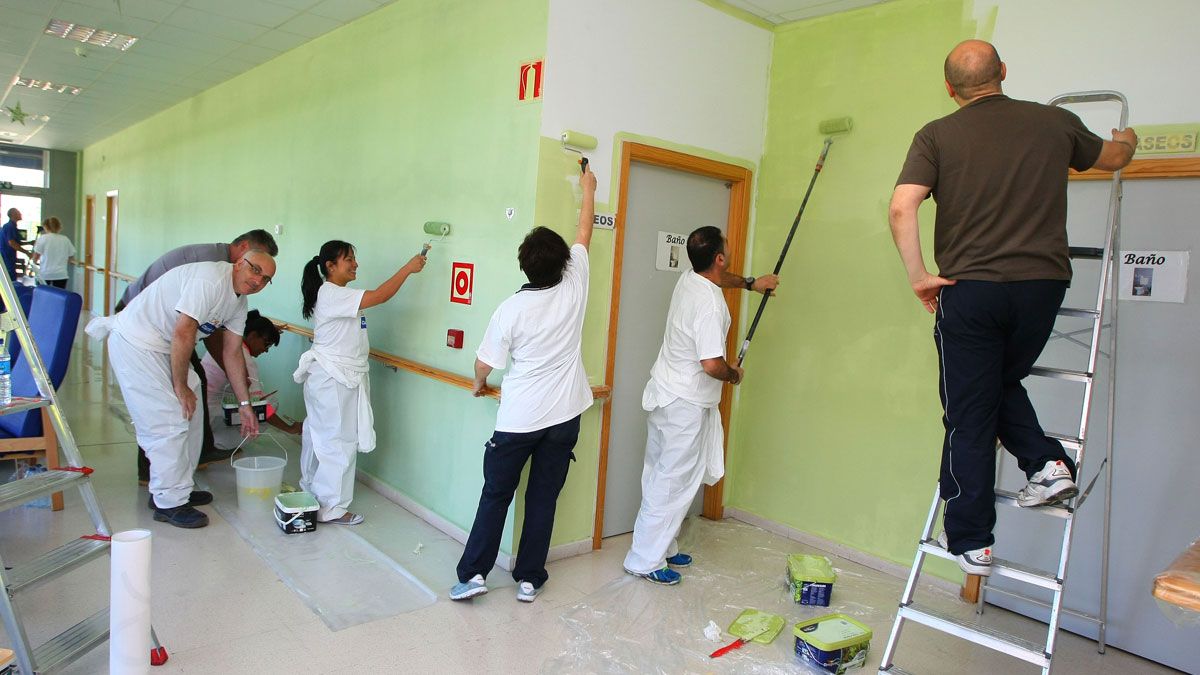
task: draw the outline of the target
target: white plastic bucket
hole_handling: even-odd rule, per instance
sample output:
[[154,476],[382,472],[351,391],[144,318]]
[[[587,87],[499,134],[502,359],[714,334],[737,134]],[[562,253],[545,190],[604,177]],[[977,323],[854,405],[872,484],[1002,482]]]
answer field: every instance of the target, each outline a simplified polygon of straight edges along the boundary
[[287,464],[287,454],[284,448],[284,457],[266,456],[249,456],[231,461],[236,473],[237,498],[239,509],[245,510],[254,509],[262,509],[269,510],[273,507],[275,498],[280,492],[284,468]]

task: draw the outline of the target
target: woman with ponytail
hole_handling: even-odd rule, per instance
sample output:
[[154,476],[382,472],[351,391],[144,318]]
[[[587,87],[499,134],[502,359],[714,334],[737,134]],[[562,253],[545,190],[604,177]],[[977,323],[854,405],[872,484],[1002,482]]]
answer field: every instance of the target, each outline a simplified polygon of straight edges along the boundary
[[380,286],[372,290],[349,288],[348,284],[356,279],[358,266],[353,245],[343,241],[333,240],[325,243],[318,254],[305,264],[302,277],[303,317],[313,320],[313,347],[303,354],[293,376],[296,383],[302,383],[307,416],[302,431],[301,488],[314,494],[319,503],[318,521],[355,526],[363,521],[363,516],[347,511],[353,495],[357,452],[370,452],[375,446],[369,383],[367,320],[362,310],[384,303],[394,296],[410,275],[422,271],[426,261],[424,255],[416,255]]

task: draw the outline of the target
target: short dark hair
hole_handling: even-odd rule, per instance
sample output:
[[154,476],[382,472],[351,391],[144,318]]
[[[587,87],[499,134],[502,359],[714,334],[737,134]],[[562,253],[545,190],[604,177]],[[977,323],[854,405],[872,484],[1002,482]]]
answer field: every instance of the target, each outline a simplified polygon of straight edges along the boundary
[[518,261],[521,269],[533,285],[540,288],[552,287],[559,283],[570,259],[570,248],[559,234],[545,227],[535,227],[525,237],[518,250]]
[[972,99],[990,91],[999,86],[1002,80],[1001,60],[994,45],[986,44],[989,49],[963,52],[957,54],[953,50],[947,57],[944,64],[944,73],[945,79],[963,99]]
[[261,249],[273,257],[277,257],[279,250],[277,245],[272,235],[264,229],[255,229],[241,235],[232,241],[230,245],[237,245],[245,241],[249,241],[253,248]]
[[270,346],[275,346],[279,345],[281,333],[279,328],[269,319],[261,315],[258,310],[249,310],[246,319],[244,333],[247,334],[253,333],[261,336],[266,344]]
[[720,228],[712,226],[706,226],[697,229],[690,234],[687,241],[687,252],[694,271],[699,272],[708,271],[714,264],[717,255],[723,253],[725,240]]

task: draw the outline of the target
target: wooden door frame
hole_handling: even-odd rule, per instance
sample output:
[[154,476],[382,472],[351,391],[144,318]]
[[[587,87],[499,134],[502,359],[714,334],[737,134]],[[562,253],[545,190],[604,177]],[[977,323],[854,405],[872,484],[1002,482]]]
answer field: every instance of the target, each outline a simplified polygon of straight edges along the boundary
[[94,271],[94,237],[95,195],[85,195],[85,218],[84,253],[82,270],[83,282],[83,310],[91,312],[92,303],[92,294]]
[[117,231],[117,222],[119,218],[119,190],[111,190],[106,193],[106,242],[103,310],[105,316],[112,315],[115,303],[112,292],[114,284],[113,272],[117,263],[116,247]]
[[[729,208],[726,225],[726,245],[730,271],[738,273],[743,269],[751,203],[752,171],[747,168],[640,143],[624,142],[621,150],[619,189],[615,222],[614,259],[606,357],[605,384],[611,391],[614,377],[623,257],[623,249],[628,199],[628,187],[631,164],[636,162],[726,181],[730,185]],[[599,456],[599,467],[593,537],[593,550],[600,549],[602,544],[609,444],[612,413],[611,395],[603,404]],[[723,493],[724,479],[713,486],[705,486],[702,516],[719,521],[723,516]],[[726,354],[734,354],[741,302],[740,289],[725,289],[724,294],[730,310],[732,330],[727,338]],[[724,427],[726,457],[728,452],[729,418],[733,385],[725,383],[719,408]]]

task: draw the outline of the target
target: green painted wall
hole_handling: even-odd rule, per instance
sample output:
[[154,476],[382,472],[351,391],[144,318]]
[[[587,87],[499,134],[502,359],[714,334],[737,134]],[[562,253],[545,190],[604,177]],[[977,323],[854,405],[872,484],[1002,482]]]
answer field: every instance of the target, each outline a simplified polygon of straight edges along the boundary
[[[854,132],[835,141],[783,270],[782,294],[768,309],[747,361],[747,372],[733,420],[727,504],[897,562],[908,563],[935,484],[941,434],[932,320],[913,298],[890,237],[886,214],[892,187],[913,134],[926,122],[954,110],[942,86],[941,67],[945,55],[956,42],[975,35],[969,7],[959,0],[898,0],[866,9],[788,25],[775,34],[765,152],[760,173],[753,255],[756,272],[773,264],[801,200],[820,149],[819,120],[848,115],[854,117]],[[921,222],[932,224],[932,211],[927,206]],[[922,237],[931,244],[931,228],[924,228]]]
[[[514,259],[518,242],[534,224],[541,104],[516,102],[519,63],[545,53],[548,5],[542,0],[423,0],[390,5],[85,149],[82,194],[97,194],[97,231],[101,233],[105,191],[121,191],[117,270],[136,274],[163,251],[185,243],[228,240],[246,229],[284,224],[278,274],[273,285],[250,303],[275,317],[301,323],[299,285],[301,267],[327,238],[346,238],[358,247],[360,286],[374,287],[419,250],[425,220],[451,222],[453,233],[433,249],[425,273],[411,279],[391,303],[368,311],[372,346],[464,375],[471,372],[473,353],[494,308],[524,281]],[[380,448],[359,460],[363,468],[460,527],[470,528],[482,482],[481,451],[493,427],[497,403],[422,377],[374,366],[371,375]],[[556,543],[589,537],[594,496],[597,423],[592,421],[581,445],[584,469],[575,471],[564,507]],[[281,388],[284,411],[302,415],[300,392],[289,377],[306,342],[290,335],[279,350],[262,359],[264,377]],[[477,266],[473,306],[448,303],[451,261],[471,261]],[[457,352],[444,346],[447,328],[465,329],[467,348]],[[565,226],[575,223],[572,211],[548,219]],[[103,261],[103,241],[97,241],[96,260]],[[570,206],[566,198],[553,204],[560,212]],[[504,216],[507,206],[517,209],[511,222]],[[578,485],[589,491],[586,497],[572,494]]]

